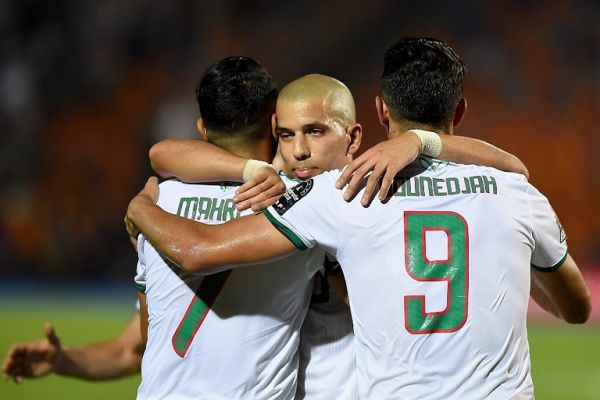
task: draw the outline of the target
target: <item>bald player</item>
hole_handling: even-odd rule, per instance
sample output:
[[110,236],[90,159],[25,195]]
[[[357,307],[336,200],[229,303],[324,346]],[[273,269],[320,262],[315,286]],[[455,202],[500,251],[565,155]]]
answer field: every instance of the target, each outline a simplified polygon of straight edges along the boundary
[[[153,178],[130,204],[127,217],[159,248],[185,269],[209,271],[223,264],[256,262],[318,245],[336,255],[343,267],[350,294],[357,348],[358,384],[361,398],[480,399],[533,398],[524,315],[529,294],[529,263],[536,265],[560,315],[570,322],[584,322],[589,314],[589,293],[574,262],[568,255],[562,231],[546,199],[521,176],[480,167],[441,162],[424,157],[397,180],[387,205],[376,201],[367,209],[357,202],[346,202],[334,185],[341,173],[331,171],[294,187],[264,213],[217,226],[190,223],[165,213],[153,204],[158,192]],[[463,117],[462,78],[465,69],[453,50],[439,40],[406,38],[395,44],[386,55],[383,97],[377,100],[378,113],[392,138],[413,125],[450,134]],[[411,91],[401,81],[408,75],[424,95],[399,102]],[[431,107],[443,92],[443,107]],[[449,83],[440,92],[439,83]]]
[[[294,81],[282,88],[277,101],[276,114],[272,122],[279,145],[278,153],[282,161],[282,169],[287,176],[304,180],[331,169],[340,168],[349,162],[360,144],[361,128],[356,119],[353,96],[343,83],[331,77],[311,73]],[[345,285],[339,265],[333,256],[329,256],[322,270],[314,279],[314,288],[310,305],[302,326],[300,338],[297,399],[357,399],[355,355],[351,315],[349,307],[345,300],[347,296]]]

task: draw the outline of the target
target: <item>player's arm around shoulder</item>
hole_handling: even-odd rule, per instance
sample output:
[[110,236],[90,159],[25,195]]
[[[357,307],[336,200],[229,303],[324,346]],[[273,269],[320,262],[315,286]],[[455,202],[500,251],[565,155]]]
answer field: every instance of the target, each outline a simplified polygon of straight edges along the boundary
[[515,156],[488,143],[474,138],[443,134],[419,130],[409,130],[393,138],[378,144],[367,150],[348,165],[336,183],[336,187],[341,188],[348,184],[344,193],[344,199],[350,201],[359,190],[365,177],[370,174],[367,179],[361,203],[366,206],[372,201],[378,187],[380,201],[386,197],[397,173],[421,154],[448,161],[465,164],[474,164],[482,166],[489,166],[503,171],[520,173],[529,178],[529,173],[525,165]]
[[242,171],[247,160],[237,156],[213,144],[201,140],[185,139],[166,139],[150,147],[149,156],[152,168],[163,178],[175,177],[185,182],[193,183],[226,180],[233,181],[241,181]]
[[219,225],[207,225],[166,212],[155,204],[158,197],[158,182],[156,178],[150,178],[144,188],[129,204],[126,217],[126,226],[134,231],[143,233],[146,239],[161,253],[186,271],[210,273],[237,266],[273,259],[294,251],[295,247],[262,215],[255,215],[239,218]]
[[522,174],[528,179],[529,177],[529,172],[526,166],[518,157],[482,140],[462,136],[450,135],[440,135],[443,145],[439,158],[445,160],[466,164],[473,164],[492,167],[507,172],[512,172]]
[[[211,273],[227,269],[255,264],[260,262],[271,261],[294,252],[298,248],[276,228],[269,221],[263,214],[256,214],[235,219],[222,224],[214,225],[207,225],[187,220],[191,223],[181,224],[172,231],[172,235],[181,235],[184,239],[172,248],[168,243],[159,245],[163,248],[160,250],[186,271]],[[169,248],[177,250],[172,253]]]

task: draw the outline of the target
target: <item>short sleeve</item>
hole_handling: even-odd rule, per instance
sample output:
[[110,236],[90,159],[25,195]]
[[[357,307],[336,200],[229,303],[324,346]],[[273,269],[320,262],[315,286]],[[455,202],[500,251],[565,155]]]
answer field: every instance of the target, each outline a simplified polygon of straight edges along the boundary
[[263,212],[267,219],[300,250],[313,247],[318,244],[330,252],[336,252],[340,228],[340,222],[339,201],[342,195],[334,186],[334,176],[330,173],[325,173],[315,178],[305,181],[290,189],[274,204]]
[[547,198],[530,185],[529,193],[530,209],[532,221],[532,226],[534,242],[534,246],[531,263],[533,267],[543,272],[550,272],[559,268],[565,260],[567,255],[567,244],[565,232],[558,218],[549,203]]
[[134,279],[138,290],[145,294],[146,291],[146,273],[147,269],[145,257],[144,252],[144,244],[146,241],[143,235],[141,233],[138,237],[137,251],[138,257],[138,261],[136,269],[136,274]]

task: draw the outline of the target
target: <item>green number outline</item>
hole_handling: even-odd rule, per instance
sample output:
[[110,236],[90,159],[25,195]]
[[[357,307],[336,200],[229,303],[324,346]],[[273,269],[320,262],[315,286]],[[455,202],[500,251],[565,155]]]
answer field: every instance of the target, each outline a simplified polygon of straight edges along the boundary
[[[404,321],[406,330],[413,334],[446,333],[456,332],[463,327],[467,320],[468,314],[469,276],[469,237],[467,221],[460,214],[450,211],[404,211],[404,220],[405,268],[411,278],[421,282],[446,281],[447,285],[447,302],[446,307],[443,311],[427,313],[425,309],[425,295],[410,295],[404,296]],[[448,234],[448,260],[432,261],[428,260],[426,256],[426,231],[442,230]],[[438,266],[446,266],[443,271]]]
[[197,332],[202,324],[214,302],[225,284],[232,270],[228,270],[222,272],[206,276],[201,282],[192,299],[185,313],[172,337],[172,345],[175,352],[182,358],[185,356]]

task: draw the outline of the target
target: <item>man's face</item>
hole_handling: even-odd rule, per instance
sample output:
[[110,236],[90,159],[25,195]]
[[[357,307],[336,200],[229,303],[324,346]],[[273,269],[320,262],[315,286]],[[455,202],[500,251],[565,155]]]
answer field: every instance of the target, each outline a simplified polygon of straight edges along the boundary
[[349,137],[346,133],[346,128],[337,120],[329,116],[321,98],[316,97],[312,99],[292,100],[278,100],[276,113],[277,117],[276,133],[279,139],[279,152],[285,165],[285,171],[288,176],[303,179],[308,179],[329,170],[342,167],[350,161],[351,157],[348,153]]

